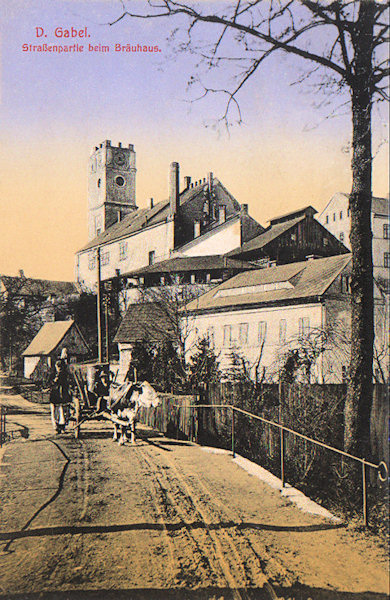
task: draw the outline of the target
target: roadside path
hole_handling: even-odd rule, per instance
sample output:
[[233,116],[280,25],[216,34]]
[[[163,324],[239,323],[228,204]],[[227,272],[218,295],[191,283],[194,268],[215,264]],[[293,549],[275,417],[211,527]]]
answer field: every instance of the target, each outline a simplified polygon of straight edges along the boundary
[[147,428],[140,429],[140,438],[136,445],[119,446],[110,440],[111,431],[105,422],[92,422],[84,426],[81,439],[76,440],[69,434],[53,437],[47,408],[21,403],[13,397],[21,412],[15,417],[27,427],[31,424],[31,436],[6,445],[0,468],[0,599],[37,599],[60,600],[122,598],[138,600],[244,600],[286,598],[298,600],[386,600],[388,579],[386,558],[370,536],[357,534],[326,518],[303,512],[274,489],[236,464],[230,454],[167,438]]

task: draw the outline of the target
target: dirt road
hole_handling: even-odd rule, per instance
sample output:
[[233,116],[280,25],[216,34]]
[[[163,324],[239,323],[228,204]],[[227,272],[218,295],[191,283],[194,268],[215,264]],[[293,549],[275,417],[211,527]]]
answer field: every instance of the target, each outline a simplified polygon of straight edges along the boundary
[[220,453],[189,443],[169,439],[144,428],[136,445],[119,446],[110,440],[111,431],[104,422],[93,422],[84,427],[81,439],[76,440],[69,434],[53,437],[47,413],[32,414],[30,410],[14,417],[24,428],[32,423],[31,436],[6,445],[0,468],[0,598],[68,600],[97,598],[227,600],[284,598],[312,600],[384,600],[387,596],[387,567],[384,557],[369,538],[356,535],[344,527],[301,511],[269,486],[236,465],[228,453]]

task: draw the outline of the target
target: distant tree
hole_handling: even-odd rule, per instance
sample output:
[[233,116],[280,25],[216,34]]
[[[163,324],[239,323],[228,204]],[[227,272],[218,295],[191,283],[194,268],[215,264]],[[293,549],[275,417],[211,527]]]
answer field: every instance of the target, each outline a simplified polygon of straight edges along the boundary
[[194,353],[190,357],[188,365],[188,379],[191,389],[197,388],[201,384],[216,382],[220,380],[221,374],[219,369],[218,360],[207,336],[201,338],[197,341]]
[[150,382],[154,381],[153,372],[153,363],[155,356],[155,348],[146,341],[136,341],[132,347],[132,353],[131,366],[136,369],[137,376],[137,380],[141,381],[145,380]]
[[349,95],[352,123],[352,188],[349,201],[351,220],[350,239],[353,257],[352,272],[352,345],[347,398],[345,408],[345,450],[368,457],[369,449],[369,419],[372,402],[373,356],[373,284],[371,215],[372,193],[372,108],[375,101],[389,99],[386,79],[390,73],[387,49],[389,25],[388,16],[389,1],[359,0],[350,1],[334,0],[232,0],[224,2],[214,2],[163,0],[122,0],[123,11],[111,25],[126,18],[141,19],[177,19],[176,35],[179,50],[196,53],[209,69],[222,68],[226,65],[237,65],[237,76],[232,87],[204,86],[195,72],[189,79],[190,86],[201,85],[203,98],[215,92],[227,98],[222,120],[228,125],[231,120],[231,109],[236,108],[239,124],[242,120],[239,99],[240,90],[258,73],[265,60],[277,53],[293,56],[310,66],[310,71],[301,77],[299,84],[312,75],[317,85],[316,98],[319,90],[338,94],[345,90]]

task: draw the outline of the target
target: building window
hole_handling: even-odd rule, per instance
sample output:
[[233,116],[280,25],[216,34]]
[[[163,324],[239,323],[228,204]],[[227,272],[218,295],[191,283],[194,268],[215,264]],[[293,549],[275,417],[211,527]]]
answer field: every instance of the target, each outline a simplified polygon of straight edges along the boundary
[[223,343],[224,347],[230,347],[232,343],[232,326],[230,325],[225,325],[223,328]]
[[326,215],[325,222],[327,225],[329,222],[329,217],[330,216]]
[[390,267],[390,252],[385,252],[384,255],[384,266],[388,268]]
[[260,321],[258,324],[258,341],[259,345],[261,345],[265,342],[266,338],[267,328],[267,322],[263,321]]
[[343,242],[344,240],[344,232],[340,232],[340,241]]
[[287,322],[285,319],[281,319],[279,323],[279,342],[280,344],[284,344],[286,342],[286,338]]
[[240,345],[247,345],[248,341],[248,336],[249,324],[247,323],[240,323],[239,326],[239,341]]
[[195,273],[191,273],[190,278],[190,282],[191,284],[195,284],[196,282],[196,277]]
[[99,178],[97,182],[97,187],[100,188],[101,186],[101,179]]
[[124,260],[127,258],[128,254],[128,243],[127,241],[125,242],[120,242],[119,247],[119,260]]
[[108,251],[104,251],[106,252],[102,252],[101,257],[101,265],[104,266],[108,265],[110,261],[110,252]]
[[333,220],[335,223],[336,219],[336,213],[333,213]]
[[94,270],[96,266],[96,257],[95,252],[91,252],[88,256],[88,266],[89,270]]
[[341,278],[341,292],[350,294],[351,292],[351,276],[349,275],[342,275]]
[[103,216],[99,215],[95,217],[95,235],[98,236],[102,231],[102,217]]
[[299,328],[299,337],[302,337],[308,334],[310,330],[310,321],[308,317],[304,317],[299,319],[299,324],[298,322]]
[[390,225],[388,223],[383,225],[383,235],[384,239],[390,239]]
[[350,217],[350,208],[348,208],[347,212],[347,216]]
[[343,218],[343,211],[340,211],[339,216],[340,220],[344,219]]
[[207,329],[207,337],[209,344],[210,348],[215,348],[215,335],[214,328],[215,327],[211,326]]
[[154,251],[150,251],[148,257],[148,264],[151,265],[155,264],[155,251],[153,250]]

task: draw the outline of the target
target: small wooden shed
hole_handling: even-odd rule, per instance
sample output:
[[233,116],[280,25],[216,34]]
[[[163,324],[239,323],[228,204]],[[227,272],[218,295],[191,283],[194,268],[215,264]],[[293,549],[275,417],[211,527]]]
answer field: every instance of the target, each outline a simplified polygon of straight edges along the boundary
[[76,362],[85,359],[90,352],[88,345],[74,320],[67,320],[65,321],[57,321],[45,323],[22,354],[24,361],[24,375],[26,378],[37,377],[38,371],[43,373],[52,367],[54,361],[59,358],[62,350],[66,348],[69,362]]

